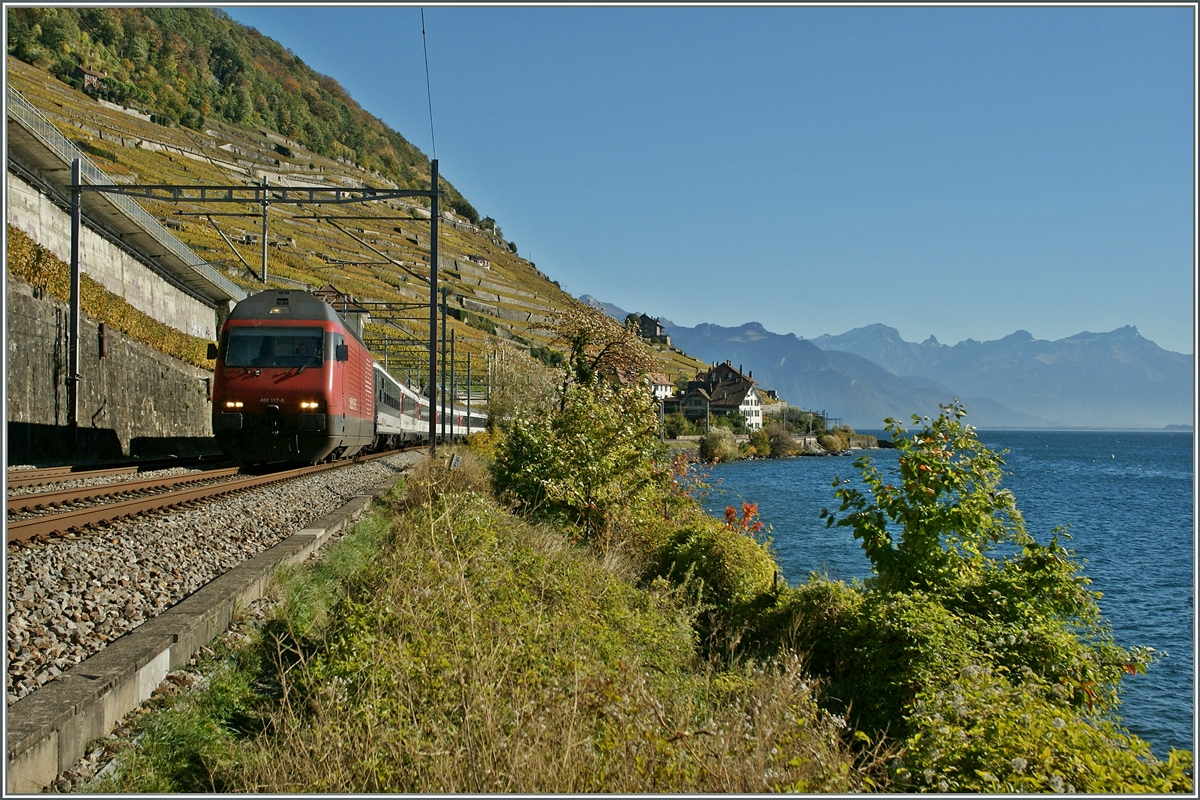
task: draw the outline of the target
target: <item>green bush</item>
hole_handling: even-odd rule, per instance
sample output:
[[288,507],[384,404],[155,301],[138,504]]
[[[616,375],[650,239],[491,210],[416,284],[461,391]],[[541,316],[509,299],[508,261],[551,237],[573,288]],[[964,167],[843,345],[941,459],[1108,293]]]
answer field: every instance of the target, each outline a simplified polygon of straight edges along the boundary
[[700,441],[700,459],[710,462],[731,461],[738,459],[739,451],[734,436],[730,431],[724,428],[714,427]]
[[749,444],[754,450],[754,455],[761,457],[770,457],[772,454],[771,444],[767,432],[760,428],[751,433],[749,439]]
[[682,414],[677,412],[666,414],[663,419],[666,438],[676,439],[680,436],[700,434],[702,431]]
[[[1073,554],[1058,544],[1058,532],[1043,546],[1029,535],[1011,492],[1000,488],[1003,461],[961,423],[964,408],[954,403],[912,436],[892,420],[885,421],[899,451],[898,480],[883,476],[866,457],[857,461],[866,492],[835,478],[840,507],[828,524],[849,527],[872,563],[873,575],[857,588],[862,601],[852,602],[823,583],[784,598],[774,614],[792,614],[789,632],[798,648],[809,652],[811,669],[828,683],[826,703],[846,712],[867,737],[887,736],[905,742],[898,775],[912,787],[939,791],[1054,790],[1106,791],[1191,790],[1191,753],[1173,752],[1166,762],[1155,760],[1144,742],[1120,729],[1114,714],[1122,675],[1144,671],[1154,658],[1151,650],[1118,647]],[[809,601],[808,594],[836,596],[833,615]],[[777,633],[786,622],[772,619]]]
[[496,450],[492,469],[496,491],[527,513],[580,526],[586,538],[607,528],[609,520],[624,506],[634,506],[650,501],[666,490],[669,475],[656,457],[658,438],[657,405],[640,386],[616,387],[601,381],[573,385],[566,391],[562,411],[514,421]]
[[1110,719],[1083,709],[1066,707],[1053,699],[1056,687],[1032,681],[1014,685],[999,668],[973,663],[945,674],[939,686],[919,695],[910,716],[915,732],[908,740],[899,782],[920,790],[944,792],[1105,793],[1191,792],[1193,785],[1191,753],[1173,750],[1165,761],[1154,758],[1148,745]]
[[714,415],[711,419],[711,427],[720,427],[728,430],[736,435],[742,435],[747,434],[748,430],[744,416],[738,412],[725,415]]
[[[760,640],[764,611],[775,604],[778,568],[768,546],[756,539],[754,533],[698,513],[688,518],[671,533],[652,560],[649,575],[665,577],[681,586],[699,610],[695,625],[706,653],[725,657],[744,651],[747,643]],[[779,655],[780,649],[762,650],[766,659]]]
[[691,580],[699,582],[697,588],[702,594],[702,600],[725,612],[751,603],[773,587],[777,566],[766,548],[750,536],[709,517],[700,516],[678,530],[658,555],[656,570],[659,575],[674,575],[678,580],[690,575]]

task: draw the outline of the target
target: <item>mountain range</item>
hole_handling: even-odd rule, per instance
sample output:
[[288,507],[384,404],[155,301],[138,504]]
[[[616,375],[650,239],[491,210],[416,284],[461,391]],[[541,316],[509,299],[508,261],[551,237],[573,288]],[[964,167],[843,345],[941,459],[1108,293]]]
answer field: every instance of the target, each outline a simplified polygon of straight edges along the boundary
[[[820,411],[857,427],[878,428],[886,416],[906,421],[911,414],[936,414],[938,404],[957,398],[965,403],[971,424],[992,428],[1158,428],[1191,423],[1193,403],[1193,357],[1162,349],[1128,325],[1106,333],[1084,332],[1055,341],[1039,340],[1022,330],[998,340],[982,342],[968,339],[950,347],[931,337],[922,343],[906,342],[895,328],[877,324],[807,340],[791,334],[773,333],[755,321],[733,328],[704,323],[690,328],[661,320],[674,345],[707,362],[728,360],[753,372],[761,387],[774,389],[791,404]],[[621,320],[627,315],[622,309],[587,296],[579,298]]]

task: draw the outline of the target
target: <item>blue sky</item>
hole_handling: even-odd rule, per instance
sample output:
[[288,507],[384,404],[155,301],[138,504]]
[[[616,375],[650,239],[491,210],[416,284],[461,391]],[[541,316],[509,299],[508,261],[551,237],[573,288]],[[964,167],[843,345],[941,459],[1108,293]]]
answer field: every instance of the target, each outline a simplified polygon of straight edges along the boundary
[[[771,331],[813,337],[882,321],[910,340],[997,339],[1021,328],[1044,340],[1131,325],[1166,349],[1194,353],[1194,24],[1192,8],[871,8],[427,7],[425,13],[436,149],[441,171],[482,214],[494,217],[521,253],[575,296],[584,293],[681,324],[762,322]],[[277,40],[428,154],[432,150],[418,7],[225,7],[233,18]]]

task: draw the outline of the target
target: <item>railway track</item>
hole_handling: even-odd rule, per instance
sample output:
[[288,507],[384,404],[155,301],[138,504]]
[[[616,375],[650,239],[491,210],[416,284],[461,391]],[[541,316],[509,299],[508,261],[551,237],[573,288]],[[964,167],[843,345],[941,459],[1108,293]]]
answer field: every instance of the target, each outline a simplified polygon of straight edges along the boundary
[[[163,680],[229,624],[238,608],[255,603],[277,566],[299,562],[330,541],[421,456],[395,451],[336,463],[341,469],[292,470],[253,478],[278,483],[190,504],[172,514],[147,514],[118,522],[98,535],[46,536],[8,550],[7,723],[7,790],[38,792],[65,770],[71,779],[88,742],[105,733]],[[309,478],[285,479],[299,471]]]
[[[389,451],[347,460],[225,481],[198,487],[185,488],[79,509],[8,522],[7,529],[7,543],[22,543],[56,534],[82,530],[90,526],[101,525],[122,519],[209,500],[221,496],[393,455],[402,451]],[[210,481],[221,476],[213,473],[236,474],[238,469],[209,471],[171,478],[158,478],[140,482],[128,482],[84,489],[17,496],[8,500],[10,514],[17,507],[21,509],[75,501],[115,495],[134,491],[131,484],[143,483],[142,490],[199,481]]]
[[127,494],[142,493],[170,488],[181,484],[214,480],[239,474],[239,468],[233,467],[165,477],[158,477],[104,484],[80,488],[45,491],[14,496],[7,499],[7,510],[9,514],[51,508]]
[[19,470],[8,469],[6,475],[6,484],[8,489],[47,485],[69,481],[128,474],[180,467],[187,467],[228,461],[223,455],[211,455],[179,458],[164,458],[108,465],[72,465]]

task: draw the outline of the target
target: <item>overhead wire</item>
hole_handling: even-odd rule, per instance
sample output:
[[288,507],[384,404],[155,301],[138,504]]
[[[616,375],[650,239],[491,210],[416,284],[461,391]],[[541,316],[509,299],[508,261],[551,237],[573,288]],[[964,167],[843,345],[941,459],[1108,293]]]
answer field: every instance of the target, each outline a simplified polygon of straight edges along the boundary
[[434,123],[432,109],[430,82],[430,76],[423,6],[420,11],[421,15],[422,37],[424,55],[427,89],[427,100],[429,113],[431,134],[431,144],[432,158],[437,160],[436,145],[436,139],[434,133]]

